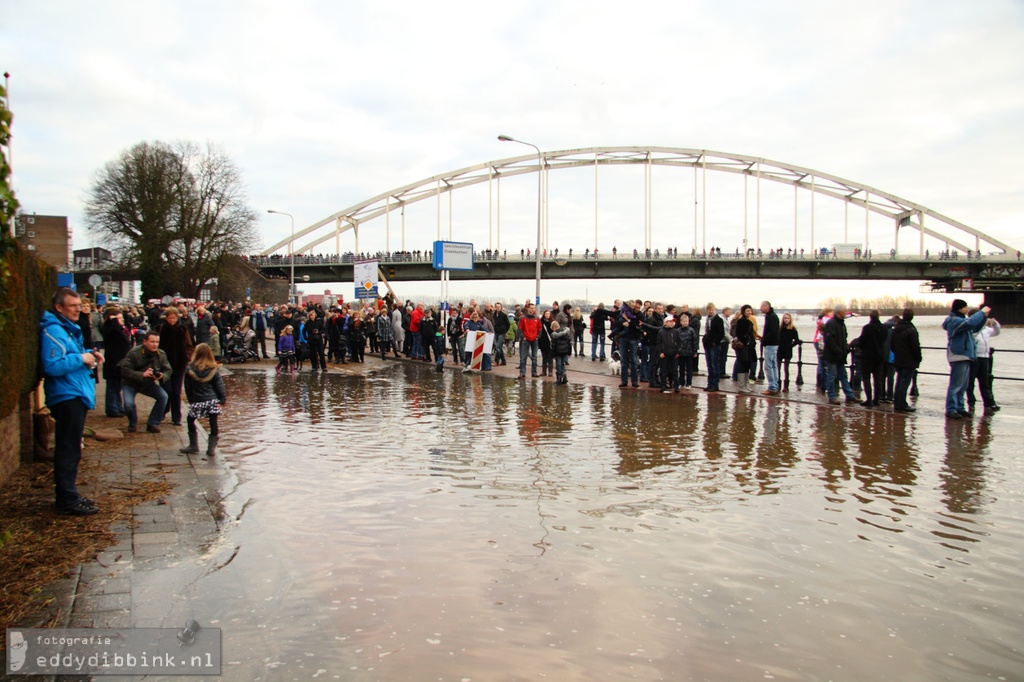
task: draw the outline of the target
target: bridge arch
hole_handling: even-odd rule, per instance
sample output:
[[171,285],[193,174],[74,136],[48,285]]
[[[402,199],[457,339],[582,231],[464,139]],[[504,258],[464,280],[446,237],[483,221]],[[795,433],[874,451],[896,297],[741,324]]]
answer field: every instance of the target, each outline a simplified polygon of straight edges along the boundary
[[[912,229],[919,234],[920,253],[924,254],[925,236],[933,238],[963,252],[997,249],[1004,255],[1014,251],[1014,247],[976,229],[919,204],[878,189],[820,171],[762,158],[707,150],[652,146],[648,147],[596,147],[545,152],[522,155],[484,163],[437,175],[388,191],[332,214],[304,228],[290,236],[267,248],[262,255],[269,255],[291,244],[296,252],[305,253],[333,238],[340,249],[340,235],[350,230],[355,230],[358,250],[358,230],[361,225],[416,203],[472,186],[502,178],[540,172],[546,177],[551,170],[590,167],[636,165],[648,167],[644,182],[649,183],[649,169],[654,166],[692,168],[696,172],[712,171],[743,176],[745,199],[747,180],[762,181],[791,186],[798,192],[802,190],[861,208],[865,213],[883,216],[893,221],[895,234],[902,229]],[[651,228],[649,214],[645,219],[645,245],[651,247]],[[812,200],[809,244],[814,244],[814,209]],[[295,247],[296,242],[309,239],[299,247]]]

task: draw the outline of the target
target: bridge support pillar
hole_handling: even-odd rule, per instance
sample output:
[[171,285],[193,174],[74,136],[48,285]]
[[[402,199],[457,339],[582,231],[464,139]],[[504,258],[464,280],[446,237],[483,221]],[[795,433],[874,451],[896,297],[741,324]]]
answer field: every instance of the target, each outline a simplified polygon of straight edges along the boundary
[[984,301],[986,305],[992,308],[992,315],[1003,324],[1024,325],[1024,292],[1016,291],[990,291],[984,293]]

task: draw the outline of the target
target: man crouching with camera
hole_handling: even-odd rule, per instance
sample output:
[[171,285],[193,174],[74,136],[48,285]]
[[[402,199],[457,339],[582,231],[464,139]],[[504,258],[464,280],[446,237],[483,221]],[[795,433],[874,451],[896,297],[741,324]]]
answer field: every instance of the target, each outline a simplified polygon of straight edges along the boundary
[[142,344],[129,351],[127,355],[118,365],[122,378],[122,398],[128,421],[128,432],[132,433],[137,430],[137,412],[135,402],[136,394],[141,393],[154,399],[155,403],[147,420],[147,432],[160,433],[160,423],[163,418],[168,401],[168,394],[161,384],[165,384],[171,379],[171,367],[165,352],[159,348],[160,336],[159,332],[149,331]]

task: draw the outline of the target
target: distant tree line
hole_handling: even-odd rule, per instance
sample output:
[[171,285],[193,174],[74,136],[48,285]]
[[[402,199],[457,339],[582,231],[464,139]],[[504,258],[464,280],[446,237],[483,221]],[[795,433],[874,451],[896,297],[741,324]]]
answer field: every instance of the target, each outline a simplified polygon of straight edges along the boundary
[[905,308],[913,309],[917,315],[928,312],[943,313],[949,312],[949,303],[944,301],[920,299],[912,299],[908,297],[881,296],[876,298],[855,298],[846,299],[831,297],[820,302],[820,308],[834,308],[837,304],[845,305],[850,310],[862,312],[877,309],[883,315],[890,315],[901,314]]

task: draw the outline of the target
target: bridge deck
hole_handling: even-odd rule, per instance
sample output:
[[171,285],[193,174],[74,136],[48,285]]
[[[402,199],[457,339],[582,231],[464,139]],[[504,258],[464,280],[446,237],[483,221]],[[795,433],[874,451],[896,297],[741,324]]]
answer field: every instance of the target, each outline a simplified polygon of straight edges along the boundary
[[[620,254],[616,256],[541,257],[542,279],[628,279],[651,278],[676,279],[842,279],[865,280],[912,280],[962,284],[965,279],[972,290],[1019,290],[1024,288],[1024,264],[1014,258],[948,259],[884,255],[858,258],[808,257],[749,257],[729,255],[714,258],[687,254],[677,257],[645,257]],[[535,275],[535,259],[516,254],[506,257],[478,258],[472,271],[450,271],[452,280],[488,280],[533,279]],[[353,276],[352,256],[329,256],[325,257],[295,257],[296,279],[313,282],[351,281]],[[411,260],[380,258],[380,267],[390,281],[420,281],[438,279],[439,273],[428,260]],[[286,256],[281,258],[265,257],[251,261],[265,276],[280,278],[290,278],[291,266]]]

